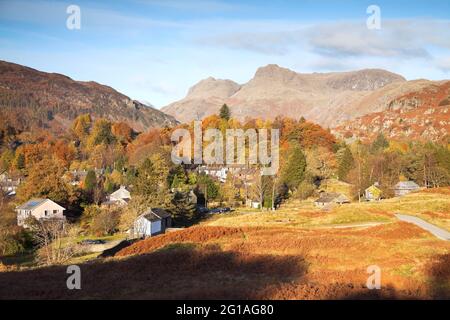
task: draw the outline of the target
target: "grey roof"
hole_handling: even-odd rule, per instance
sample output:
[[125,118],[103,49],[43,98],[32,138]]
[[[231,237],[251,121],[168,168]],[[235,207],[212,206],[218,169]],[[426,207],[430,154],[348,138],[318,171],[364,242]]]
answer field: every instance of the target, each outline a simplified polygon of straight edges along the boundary
[[152,222],[155,221],[161,220],[162,219],[167,218],[171,216],[168,212],[163,209],[159,208],[152,208],[148,210],[148,211],[141,215],[144,218]]
[[345,202],[349,201],[347,198],[347,197],[340,193],[330,193],[322,192],[317,200],[315,200],[315,202],[324,203],[330,203],[334,201],[339,198],[341,198],[338,200]]
[[32,199],[17,207],[17,209],[24,210],[31,210],[35,208],[47,200],[48,199]]
[[158,216],[161,218],[166,218],[171,216],[167,211],[161,208],[152,208],[151,210]]
[[417,189],[421,187],[416,183],[413,181],[401,181],[397,183],[395,187],[397,189]]

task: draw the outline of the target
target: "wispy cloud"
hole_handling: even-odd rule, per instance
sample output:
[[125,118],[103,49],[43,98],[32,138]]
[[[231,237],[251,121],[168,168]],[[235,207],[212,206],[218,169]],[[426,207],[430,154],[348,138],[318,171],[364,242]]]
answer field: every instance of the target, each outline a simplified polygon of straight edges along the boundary
[[205,13],[217,12],[232,11],[240,10],[246,6],[238,4],[234,4],[229,2],[214,0],[193,0],[189,1],[183,0],[135,0],[138,2],[144,4],[161,7],[168,8],[176,10],[200,12]]
[[450,21],[436,20],[385,20],[381,30],[368,30],[364,21],[335,22],[304,26],[290,23],[285,25],[285,30],[273,31],[264,30],[259,32],[254,29],[229,32],[222,34],[205,37],[197,40],[201,44],[253,51],[261,53],[278,54],[285,54],[289,51],[299,49],[308,50],[322,56],[364,56],[410,58],[430,58],[429,46],[450,49]]
[[[332,23],[318,26],[310,30],[306,34],[306,38],[311,49],[323,55],[342,56],[363,56],[386,57],[411,58],[421,57],[426,58],[430,57],[429,46],[440,46],[443,48],[450,48],[450,22],[446,21],[420,20],[386,20],[381,30],[368,30],[363,23],[347,22]],[[443,30],[437,34],[436,30]]]

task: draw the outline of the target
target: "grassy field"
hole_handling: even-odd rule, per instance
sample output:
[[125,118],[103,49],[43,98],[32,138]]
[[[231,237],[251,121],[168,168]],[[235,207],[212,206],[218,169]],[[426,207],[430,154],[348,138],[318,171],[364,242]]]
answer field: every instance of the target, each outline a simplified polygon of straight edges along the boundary
[[293,201],[282,206],[280,210],[274,212],[244,209],[229,215],[216,215],[205,221],[205,225],[234,227],[239,226],[262,226],[271,227],[276,226],[310,228],[369,223],[384,223],[396,221],[395,212],[417,216],[446,230],[450,231],[450,187],[422,192],[412,193],[402,197],[389,199],[376,202],[356,202],[335,207],[328,211],[324,211],[314,207],[313,200],[299,201]]
[[[392,214],[397,211],[417,215],[442,226],[448,226],[450,196],[443,193],[447,190],[432,193],[425,192],[376,203],[353,204],[337,207],[329,211],[321,211],[314,208],[311,202],[291,202],[278,211],[261,213],[244,210],[227,215],[215,216],[199,225],[140,241],[120,251],[115,257],[81,264],[82,276],[82,291],[70,291],[65,288],[66,268],[61,266],[17,272],[0,272],[0,298],[83,299],[89,298],[170,299],[347,299],[351,298],[368,299],[415,299],[450,298],[450,243],[437,239],[427,232],[411,224],[398,221]],[[365,286],[368,277],[367,268],[375,264],[381,268],[382,290],[370,290]],[[428,212],[440,213],[431,217]]]

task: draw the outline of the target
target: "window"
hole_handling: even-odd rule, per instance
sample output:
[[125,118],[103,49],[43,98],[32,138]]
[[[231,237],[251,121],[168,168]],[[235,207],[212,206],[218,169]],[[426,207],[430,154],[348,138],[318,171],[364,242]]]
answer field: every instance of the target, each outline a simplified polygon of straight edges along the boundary
[[58,212],[58,210],[53,210],[53,214],[57,214]]
[[48,210],[45,210],[44,212],[44,216],[48,216],[48,212],[49,214]]

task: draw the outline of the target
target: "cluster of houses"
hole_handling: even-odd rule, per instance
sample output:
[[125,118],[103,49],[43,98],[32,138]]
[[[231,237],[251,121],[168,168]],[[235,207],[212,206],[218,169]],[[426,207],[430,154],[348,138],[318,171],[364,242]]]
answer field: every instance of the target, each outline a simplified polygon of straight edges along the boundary
[[[77,169],[69,171],[68,170],[68,175],[67,175],[71,185],[76,186],[81,186],[85,179],[88,173],[88,170],[84,169],[76,170]],[[99,169],[95,168],[94,171],[97,177],[99,177],[105,174],[105,169]]]
[[[194,171],[199,174],[205,174],[216,180],[221,183],[225,183],[227,178],[228,174],[232,174],[234,178],[234,184],[237,189],[241,190],[241,194],[246,194],[246,199],[249,195],[248,191],[256,180],[260,177],[261,173],[260,169],[256,167],[251,165],[231,164],[216,164],[214,165],[205,165],[185,167],[188,171]],[[255,208],[259,208],[262,204],[256,199],[247,199],[246,203],[247,207]]]
[[[27,219],[33,217],[39,221],[65,221],[64,212],[66,209],[50,199],[31,199],[25,203],[16,207],[18,225],[27,228]],[[138,216],[135,220],[132,228],[129,232],[131,237],[137,238],[154,236],[165,232],[167,228],[170,228],[172,224],[171,215],[161,208],[149,208],[147,211]],[[126,206],[131,198],[130,192],[122,185],[120,188],[108,196],[108,200],[101,205],[103,206]]]
[[[340,205],[350,203],[348,197],[341,193],[331,192],[320,192],[319,198],[314,201],[315,206],[326,209],[336,204]],[[395,196],[399,197],[420,189],[420,186],[413,181],[400,181],[394,186],[394,190]],[[367,201],[378,201],[382,199],[382,189],[381,191],[380,186],[377,182],[364,190],[364,199]]]
[[246,165],[234,164],[228,164],[226,165],[204,165],[198,166],[195,170],[200,174],[205,174],[217,179],[219,181],[223,183],[225,182],[227,177],[228,173],[230,173],[235,177],[245,183],[251,183],[251,182],[256,174],[259,174],[259,170],[254,167]]

